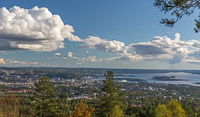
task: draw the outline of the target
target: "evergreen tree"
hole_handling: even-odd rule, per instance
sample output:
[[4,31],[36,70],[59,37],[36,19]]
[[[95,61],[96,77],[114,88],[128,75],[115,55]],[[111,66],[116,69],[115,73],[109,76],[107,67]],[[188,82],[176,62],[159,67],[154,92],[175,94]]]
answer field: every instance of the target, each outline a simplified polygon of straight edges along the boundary
[[32,106],[32,101],[30,97],[28,96],[24,96],[26,97],[22,97],[20,100],[20,112],[19,116],[22,117],[34,117],[34,114],[35,110]]
[[[161,11],[165,13],[169,13],[173,16],[175,16],[171,19],[165,18],[161,20],[160,24],[165,24],[165,26],[173,27],[175,23],[179,21],[183,16],[189,16],[193,13],[195,9],[199,9],[200,7],[200,1],[198,0],[155,0],[154,6],[158,7]],[[200,16],[199,14],[199,19],[195,19],[196,24],[195,29],[194,27],[195,32],[199,32],[200,30]]]
[[191,107],[188,105],[184,105],[183,107],[186,112],[184,113],[186,113],[188,117],[195,117],[195,114]]
[[44,117],[54,117],[58,115],[58,103],[57,98],[54,91],[53,84],[50,82],[48,77],[41,77],[38,82],[39,83],[35,83],[35,91],[32,104],[35,108],[35,116]]
[[100,98],[99,104],[97,108],[97,116],[100,117],[122,117],[123,115],[123,105],[121,101],[121,100],[123,96],[121,92],[120,91],[120,86],[116,84],[118,83],[113,81],[113,76],[114,76],[112,71],[108,71],[107,74],[104,75],[106,79],[106,80],[103,81],[103,86],[102,91],[100,95],[100,96],[99,100]]
[[68,117],[70,114],[70,108],[68,99],[65,95],[64,97],[59,97],[58,103],[59,109],[57,110],[59,110],[58,114],[59,112],[58,116],[59,114],[59,117]]
[[144,107],[140,109],[139,108],[139,113],[137,114],[141,117],[155,117],[156,113],[155,114],[155,109],[151,106],[150,105],[145,107]]

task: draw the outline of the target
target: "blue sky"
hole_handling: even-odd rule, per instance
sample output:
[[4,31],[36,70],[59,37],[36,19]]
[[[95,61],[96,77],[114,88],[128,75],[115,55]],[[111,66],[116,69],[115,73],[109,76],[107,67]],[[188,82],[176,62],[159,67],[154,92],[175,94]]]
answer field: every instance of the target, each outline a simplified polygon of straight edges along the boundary
[[[198,11],[189,17],[185,17],[172,28],[166,27],[158,22],[161,18],[170,17],[169,15],[161,12],[156,8],[153,5],[154,0],[142,1],[138,1],[128,0],[124,1],[120,0],[103,0],[99,1],[95,0],[42,0],[1,0],[0,8],[6,7],[6,10],[1,9],[0,16],[0,37],[1,44],[0,45],[0,66],[29,66],[60,67],[82,67],[105,68],[122,68],[145,69],[199,69],[200,56],[199,47],[198,48],[200,34],[194,32],[194,19],[198,16]],[[27,25],[23,25],[17,22],[24,18],[20,16],[22,14],[35,16],[35,21],[40,25],[30,28],[31,23]],[[63,22],[63,27],[60,23],[56,29],[63,30],[70,35],[62,34],[62,35],[51,33],[52,26],[53,23],[47,23],[49,20]],[[53,16],[47,18],[41,16],[45,16],[49,12],[53,15],[59,15],[61,19],[57,18],[53,20]],[[17,9],[29,10],[29,13],[17,13]],[[6,28],[6,23],[11,24],[11,29]],[[44,33],[45,36],[34,33],[34,31]],[[42,28],[42,23],[46,24],[48,28]],[[63,28],[64,25],[69,25],[72,27]],[[42,12],[42,7],[49,11]],[[2,15],[7,10],[11,13]],[[17,26],[22,31],[14,30]],[[44,39],[43,38],[49,42],[37,40],[39,39]],[[38,17],[44,18],[45,20],[38,19]],[[16,16],[12,16],[11,12],[13,12]],[[8,15],[12,20],[6,18]],[[175,41],[175,33],[176,35],[177,41]],[[30,12],[35,10],[37,13]],[[20,38],[13,38],[13,34],[16,37]],[[14,10],[8,10],[12,7]],[[12,27],[13,22],[16,22]],[[50,30],[43,30],[50,28]],[[73,28],[74,32],[70,30]],[[39,6],[36,9],[35,6]],[[37,41],[31,41],[36,39]]]

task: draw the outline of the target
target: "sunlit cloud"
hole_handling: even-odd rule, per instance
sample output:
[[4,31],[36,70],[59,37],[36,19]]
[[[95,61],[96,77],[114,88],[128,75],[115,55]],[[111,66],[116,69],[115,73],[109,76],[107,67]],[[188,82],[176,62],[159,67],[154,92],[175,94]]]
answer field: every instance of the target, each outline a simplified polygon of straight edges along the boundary
[[0,58],[0,64],[6,64],[6,63],[3,58]]
[[9,9],[8,9],[4,7],[0,9],[0,50],[22,50],[43,51],[49,51],[56,50],[60,48],[64,48],[64,39],[66,38],[71,41],[80,41],[82,40],[78,37],[72,34],[74,31],[73,27],[69,25],[65,25],[59,15],[55,15],[53,14],[46,8],[45,7],[39,8],[36,6],[31,9],[26,9],[15,6]]
[[73,57],[73,53],[72,52],[68,52],[67,57],[72,58]]
[[56,53],[53,55],[58,56],[62,55],[60,54],[62,53]]
[[10,59],[6,59],[5,62],[6,65],[12,65],[25,66],[52,66],[50,64],[37,62],[29,62],[14,60]]

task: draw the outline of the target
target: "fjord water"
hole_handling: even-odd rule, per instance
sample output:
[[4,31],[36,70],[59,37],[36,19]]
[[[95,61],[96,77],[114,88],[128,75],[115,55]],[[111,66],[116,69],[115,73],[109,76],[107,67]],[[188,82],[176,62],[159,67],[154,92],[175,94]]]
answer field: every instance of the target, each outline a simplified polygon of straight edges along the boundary
[[[196,86],[200,86],[200,84],[196,84],[199,83],[200,83],[200,77],[199,73],[194,73],[190,71],[166,71],[160,72],[159,70],[157,74],[156,70],[154,71],[146,72],[142,73],[142,72],[137,73],[133,72],[134,73],[128,72],[115,71],[115,75],[114,78],[121,79],[127,78],[130,79],[141,79],[141,81],[138,80],[134,81],[126,81],[129,82],[139,82],[160,83],[177,84],[184,84]],[[171,79],[180,79],[176,81],[177,80],[172,81],[168,80],[165,81],[153,79],[155,77],[173,77],[171,76],[175,77]],[[103,74],[96,74],[96,78],[99,79],[103,79]],[[143,80],[145,81],[142,81]]]
[[[148,82],[162,83],[177,84],[186,84],[191,85],[200,86],[200,85],[196,84],[196,83],[200,82],[200,75],[190,73],[182,72],[171,72],[167,73],[157,73],[141,74],[135,74],[135,78],[141,79],[139,78],[141,78],[147,81]],[[153,79],[151,78],[158,77],[160,76],[168,76],[166,77],[176,76],[173,78],[177,79],[181,79],[186,80],[188,81],[161,81]]]

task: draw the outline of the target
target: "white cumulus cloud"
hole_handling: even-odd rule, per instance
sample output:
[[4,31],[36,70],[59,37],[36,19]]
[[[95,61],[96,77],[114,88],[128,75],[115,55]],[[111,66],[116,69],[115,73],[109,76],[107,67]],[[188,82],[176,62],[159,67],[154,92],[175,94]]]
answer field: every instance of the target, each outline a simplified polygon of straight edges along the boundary
[[62,54],[60,53],[55,53],[54,56],[60,56]]
[[128,46],[127,47],[127,52],[130,53],[134,53],[134,54],[142,56],[144,59],[149,60],[162,60],[167,61],[172,64],[177,63],[182,61],[186,62],[185,57],[197,55],[198,52],[199,54],[200,47],[200,43],[198,40],[194,40],[184,41],[180,40],[180,34],[178,33],[175,34],[175,39],[173,40],[166,36],[155,36],[153,40],[146,42],[133,43]]
[[3,58],[0,58],[0,64],[6,64],[6,63]]
[[22,50],[43,51],[49,51],[56,50],[60,48],[64,48],[64,42],[63,42],[65,38],[69,39],[71,41],[83,41],[78,37],[74,35],[73,34],[74,30],[72,26],[68,25],[65,25],[59,15],[52,14],[46,7],[39,8],[36,6],[31,9],[27,9],[21,8],[17,6],[15,6],[9,9],[8,9],[4,7],[0,9],[0,50]]
[[110,53],[124,53],[125,49],[124,51],[125,44],[122,42],[114,40],[110,41],[105,40],[98,37],[90,36],[84,40],[83,41],[81,45],[79,46],[80,48],[91,49],[95,49]]
[[67,57],[72,58],[73,57],[73,53],[72,52],[68,52]]

